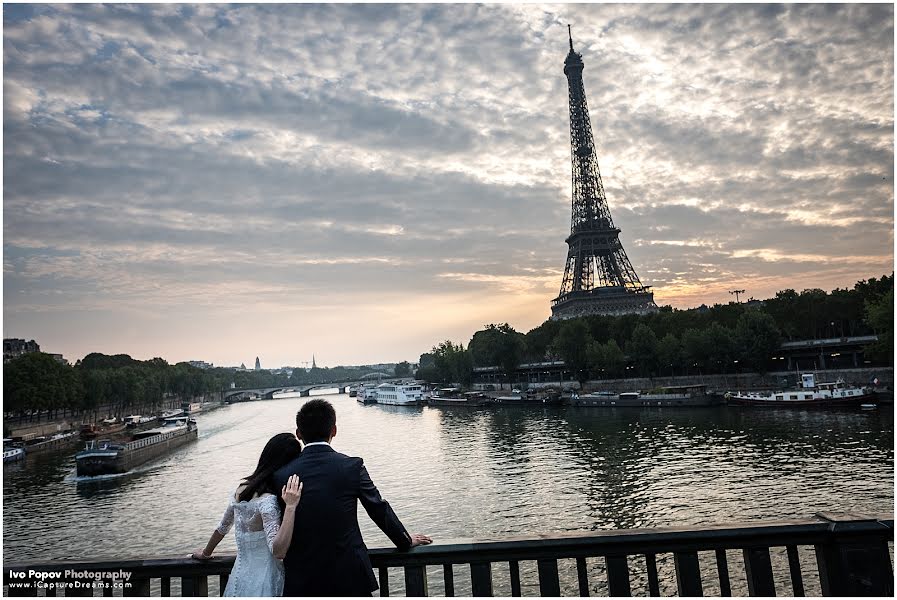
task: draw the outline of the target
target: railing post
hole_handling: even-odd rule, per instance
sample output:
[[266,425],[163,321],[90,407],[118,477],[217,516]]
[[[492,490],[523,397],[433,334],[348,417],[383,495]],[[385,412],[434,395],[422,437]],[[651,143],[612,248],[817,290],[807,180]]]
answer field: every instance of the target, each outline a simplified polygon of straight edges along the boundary
[[852,514],[838,515],[827,513],[816,513],[817,517],[830,523],[828,541],[817,545],[815,549],[823,596],[891,596],[894,592],[892,567],[886,539],[893,539],[893,533],[888,526],[872,518]]
[[678,590],[679,596],[703,596],[703,590],[700,572],[699,560],[696,552],[675,552],[674,559]]
[[64,591],[64,595],[67,597],[93,597],[93,581],[82,579],[68,579],[63,581],[65,586]]
[[472,596],[478,597],[493,596],[492,589],[491,563],[487,562],[470,563],[472,586]]
[[123,592],[123,596],[135,597],[140,596],[150,596],[150,579],[147,577],[144,578],[132,577],[125,585]]
[[627,597],[631,596],[631,592],[628,567],[628,560],[626,555],[619,555],[615,556],[606,556],[605,558],[607,571],[609,595],[615,597]]
[[560,596],[559,578],[557,560],[555,559],[541,559],[537,561],[540,592],[540,596],[547,597],[553,597]]
[[743,548],[743,552],[748,588],[748,592],[750,596],[775,596],[776,594],[770,556],[768,547]]
[[203,597],[208,597],[208,581],[206,575],[199,575],[195,576],[181,577],[181,582],[182,596]]
[[404,567],[405,581],[405,595],[408,597],[424,597],[428,596],[426,566],[421,565],[409,566]]

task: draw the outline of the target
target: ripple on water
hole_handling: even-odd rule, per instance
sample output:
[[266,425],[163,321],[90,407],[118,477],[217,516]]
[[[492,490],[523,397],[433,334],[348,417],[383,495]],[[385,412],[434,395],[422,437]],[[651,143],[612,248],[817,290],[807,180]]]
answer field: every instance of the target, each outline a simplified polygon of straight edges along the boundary
[[[345,396],[334,397],[340,431],[333,445],[342,452],[363,457],[374,481],[408,527],[442,539],[512,535],[624,527],[674,526],[765,519],[808,517],[818,510],[893,513],[893,415],[884,411],[868,414],[710,409],[652,411],[609,409],[531,409],[465,410],[364,406]],[[206,541],[240,478],[250,473],[265,442],[276,433],[294,430],[298,399],[277,400],[237,404],[199,415],[200,439],[126,476],[94,481],[77,481],[71,456],[29,457],[25,466],[4,468],[4,551],[9,560],[71,558],[85,554],[121,557],[186,553]],[[360,511],[363,534],[370,546],[389,545],[389,541]],[[230,535],[220,546],[224,552],[236,549]]]

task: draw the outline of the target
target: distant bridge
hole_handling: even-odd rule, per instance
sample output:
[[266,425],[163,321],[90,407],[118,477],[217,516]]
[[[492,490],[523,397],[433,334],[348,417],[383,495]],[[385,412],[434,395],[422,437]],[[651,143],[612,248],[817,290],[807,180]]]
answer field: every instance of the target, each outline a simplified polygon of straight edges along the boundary
[[[347,393],[349,389],[376,379],[381,382],[390,382],[399,381],[404,378],[383,378],[383,373],[372,373],[362,377],[363,381],[332,383],[324,383],[288,386],[257,388],[227,389],[222,392],[222,400],[227,401],[242,401],[252,399],[273,399],[275,394],[281,393],[298,392],[302,398],[310,396],[312,391],[318,389],[337,389],[339,394]],[[238,397],[245,396],[245,398]]]

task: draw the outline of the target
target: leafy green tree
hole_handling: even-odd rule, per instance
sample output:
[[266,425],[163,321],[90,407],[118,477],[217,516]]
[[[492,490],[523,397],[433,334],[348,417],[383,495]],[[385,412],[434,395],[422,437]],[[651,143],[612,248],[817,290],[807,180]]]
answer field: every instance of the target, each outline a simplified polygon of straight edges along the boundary
[[533,362],[542,362],[549,358],[550,348],[553,341],[561,325],[559,321],[548,320],[541,325],[529,331],[525,336],[526,357]]
[[564,322],[560,328],[556,337],[552,344],[553,352],[560,356],[581,386],[588,380],[590,363],[590,347],[594,341],[585,323],[580,319],[572,319]]
[[714,322],[703,332],[706,342],[706,347],[708,351],[708,366],[710,371],[719,373],[726,372],[736,359],[736,349],[735,334],[733,330]]
[[395,376],[399,378],[406,378],[411,376],[412,370],[410,363],[406,361],[403,361],[395,365],[394,372]]
[[764,311],[756,309],[745,312],[738,320],[735,331],[735,340],[742,362],[761,373],[766,373],[772,356],[781,346],[781,334],[773,318]]
[[524,336],[505,323],[500,325],[489,324],[484,330],[476,332],[469,343],[468,347],[473,365],[480,367],[491,366],[499,366],[504,376],[511,382],[516,375],[516,371],[524,356],[526,348]]
[[590,346],[589,351],[589,357],[590,367],[593,372],[599,373],[602,377],[613,378],[622,376],[625,369],[626,361],[624,353],[615,340],[611,339],[603,344],[594,341]]
[[449,339],[433,348],[434,364],[440,381],[447,384],[458,383],[464,386],[469,386],[472,379],[472,364],[470,353],[460,344],[455,345]]
[[626,349],[631,360],[635,363],[637,371],[643,376],[650,375],[656,372],[659,355],[658,356],[659,344],[656,335],[647,325],[640,323],[634,328],[631,339],[627,342]]
[[710,363],[710,357],[712,353],[708,337],[702,331],[689,328],[682,335],[682,342],[685,360],[689,368],[697,369],[701,372],[706,372]]
[[428,365],[430,366],[420,367],[415,374],[416,379],[425,381],[429,383],[436,383],[442,381],[439,371],[434,365]]
[[894,365],[894,291],[893,286],[891,289],[877,298],[866,302],[865,312],[868,325],[877,333],[879,339],[867,350],[867,354],[873,360],[880,361],[884,364]]
[[684,356],[684,352],[680,340],[672,333],[668,333],[659,341],[657,351],[658,359],[661,370],[665,372],[668,368],[671,377],[676,369],[681,368]]

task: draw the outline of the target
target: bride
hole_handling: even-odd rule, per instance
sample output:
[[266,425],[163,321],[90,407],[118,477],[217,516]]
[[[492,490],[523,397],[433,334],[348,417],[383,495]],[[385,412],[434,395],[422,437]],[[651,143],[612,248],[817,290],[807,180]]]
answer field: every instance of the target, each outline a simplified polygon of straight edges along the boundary
[[282,518],[272,478],[274,472],[301,454],[301,444],[292,433],[282,433],[271,438],[263,449],[256,470],[244,480],[231,497],[224,515],[205,548],[192,553],[194,559],[207,560],[234,523],[237,546],[237,556],[223,596],[241,596],[270,597],[282,595],[284,576],[282,560],[289,547],[293,531],[295,511],[301,497],[302,485],[294,474],[280,492],[285,505]]

